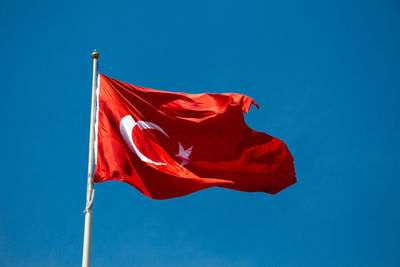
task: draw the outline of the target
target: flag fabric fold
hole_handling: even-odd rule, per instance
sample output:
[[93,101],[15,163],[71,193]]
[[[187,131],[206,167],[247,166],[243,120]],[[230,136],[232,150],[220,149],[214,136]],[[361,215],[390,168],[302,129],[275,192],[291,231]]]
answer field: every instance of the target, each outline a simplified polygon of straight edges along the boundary
[[278,139],[266,134],[252,130],[245,123],[243,113],[247,113],[252,105],[258,106],[249,96],[234,93],[214,94],[209,93],[199,94],[174,93],[134,86],[99,74],[98,98],[97,155],[94,183],[115,180],[122,181],[131,185],[148,197],[155,199],[166,199],[185,195],[214,186],[249,192],[263,192],[275,194],[296,182],[293,158],[285,144]]

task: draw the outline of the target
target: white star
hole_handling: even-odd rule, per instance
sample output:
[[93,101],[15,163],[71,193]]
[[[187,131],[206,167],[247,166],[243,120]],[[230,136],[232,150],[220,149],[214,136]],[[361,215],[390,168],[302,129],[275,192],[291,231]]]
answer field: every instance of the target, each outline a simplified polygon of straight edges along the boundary
[[179,153],[175,155],[177,158],[181,159],[181,166],[182,166],[186,165],[189,161],[189,157],[192,151],[193,146],[185,150],[181,143],[179,142],[178,141],[179,145]]

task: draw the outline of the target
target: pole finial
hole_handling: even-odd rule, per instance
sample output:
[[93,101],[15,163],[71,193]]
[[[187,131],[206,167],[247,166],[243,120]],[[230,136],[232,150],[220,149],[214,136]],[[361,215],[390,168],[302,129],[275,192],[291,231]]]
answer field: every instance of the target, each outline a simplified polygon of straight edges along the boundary
[[94,58],[98,59],[99,58],[99,54],[96,49],[95,49],[93,53],[92,52],[92,56],[93,60]]

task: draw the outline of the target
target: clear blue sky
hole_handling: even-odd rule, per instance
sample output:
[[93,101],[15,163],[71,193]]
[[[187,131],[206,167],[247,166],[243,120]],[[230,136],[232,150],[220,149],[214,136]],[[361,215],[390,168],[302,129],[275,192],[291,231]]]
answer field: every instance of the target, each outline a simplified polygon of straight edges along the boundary
[[253,109],[246,116],[247,123],[254,129],[266,132],[285,141],[294,156],[298,183],[277,195],[238,192],[225,189],[208,189],[185,197],[163,201],[150,200],[128,185],[120,182],[97,183],[94,205],[92,260],[94,266],[400,266],[400,141],[400,5],[398,1],[97,1],[20,1],[1,0],[0,5],[0,168],[0,266],[79,266],[81,262],[86,184],[92,63],[90,55],[95,47],[100,53],[99,69],[104,74],[123,81],[150,88],[191,93],[210,92],[235,92],[248,94],[260,104],[261,110]]

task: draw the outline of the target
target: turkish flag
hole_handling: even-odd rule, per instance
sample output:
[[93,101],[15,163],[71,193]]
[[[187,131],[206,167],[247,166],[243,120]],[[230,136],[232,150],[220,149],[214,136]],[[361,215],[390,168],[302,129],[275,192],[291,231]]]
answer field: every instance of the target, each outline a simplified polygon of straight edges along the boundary
[[267,134],[252,130],[246,125],[243,114],[248,112],[252,104],[258,106],[250,97],[236,93],[214,94],[209,93],[199,94],[191,94],[160,91],[127,84],[99,74],[97,132],[97,151],[94,183],[115,180],[122,181],[131,185],[148,197],[155,199],[165,199],[182,196],[214,186],[249,192],[264,192],[274,194],[295,183],[296,181],[293,158],[286,146],[282,141]]

